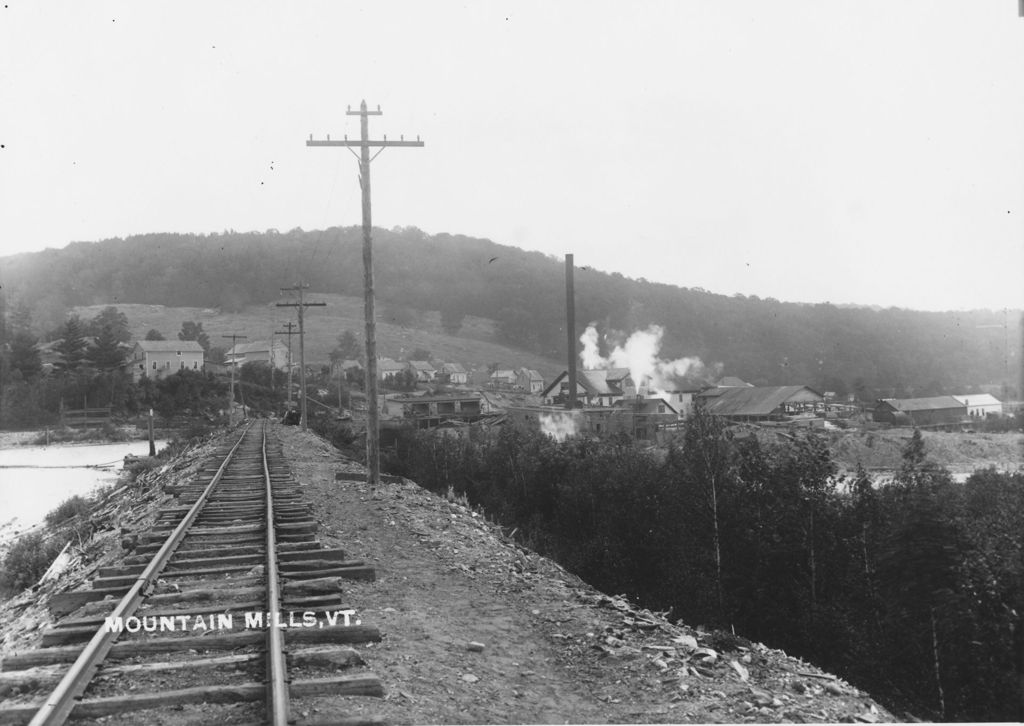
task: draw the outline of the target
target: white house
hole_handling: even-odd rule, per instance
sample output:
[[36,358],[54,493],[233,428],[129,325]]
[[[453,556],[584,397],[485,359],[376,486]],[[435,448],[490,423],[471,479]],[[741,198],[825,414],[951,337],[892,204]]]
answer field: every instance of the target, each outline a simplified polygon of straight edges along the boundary
[[514,386],[516,382],[516,374],[514,370],[508,369],[498,369],[491,373],[489,379],[491,384],[497,388],[510,388]]
[[542,375],[537,370],[521,368],[516,371],[516,387],[533,394],[538,394],[542,392],[544,388],[544,383]]
[[431,382],[435,380],[437,376],[437,371],[432,364],[427,361],[412,360],[408,362],[408,366],[415,376],[417,381],[422,382]]
[[468,381],[468,374],[464,367],[458,363],[453,363],[449,362],[442,365],[440,369],[441,378],[451,384],[466,384]]
[[287,370],[288,352],[286,345],[277,340],[271,342],[263,341],[256,341],[249,343],[239,343],[232,347],[225,356],[225,364],[241,366],[249,362],[264,362],[269,363],[278,369]]
[[405,364],[396,361],[390,358],[378,358],[378,376],[381,381],[390,381],[398,379],[403,373],[406,368]]
[[669,403],[676,412],[682,417],[687,417],[693,413],[695,395],[699,393],[699,389],[687,389],[685,390],[677,390],[652,392],[649,394],[651,398],[659,398]]
[[154,379],[175,373],[181,370],[204,370],[204,350],[197,341],[150,341],[144,340],[136,342],[129,365],[133,380],[137,381],[144,375]]

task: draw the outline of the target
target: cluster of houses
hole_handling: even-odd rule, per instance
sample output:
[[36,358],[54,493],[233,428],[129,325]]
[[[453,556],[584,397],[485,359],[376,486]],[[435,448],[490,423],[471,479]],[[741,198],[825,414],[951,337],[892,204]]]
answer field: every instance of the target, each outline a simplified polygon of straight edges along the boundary
[[[774,424],[821,426],[831,418],[844,418],[860,409],[837,401],[831,396],[804,385],[754,386],[735,377],[726,377],[709,386],[653,391],[649,381],[634,382],[627,368],[580,370],[576,376],[576,409],[565,410],[569,394],[569,374],[565,370],[547,385],[539,371],[525,368],[470,372],[457,362],[401,361],[381,357],[377,367],[381,382],[397,384],[404,381],[470,387],[463,391],[390,397],[404,418],[425,429],[446,424],[465,424],[496,416],[520,428],[545,429],[555,418],[577,433],[603,434],[623,431],[639,439],[652,440],[677,428],[699,402],[710,414],[732,421]],[[871,413],[874,421],[888,424],[938,428],[959,426],[1003,412],[1002,402],[989,393],[915,398],[881,398]],[[197,341],[143,341],[135,342],[128,364],[135,381],[144,375],[156,379],[183,370],[204,370],[204,350]],[[226,353],[225,366],[239,366],[249,362],[264,362],[284,370],[289,364],[288,349],[277,340],[237,344]],[[337,361],[342,370],[362,367],[360,360]]]
[[[153,380],[184,370],[208,370],[204,348],[196,341],[164,340],[142,340],[135,343],[128,360],[127,366],[136,382],[144,375]],[[288,348],[276,340],[270,342],[262,341],[235,345],[225,353],[224,367],[241,366],[249,362],[261,362],[270,364],[279,369],[286,369],[288,364]]]
[[[135,343],[128,365],[136,381],[144,375],[153,378],[159,378],[183,369],[204,370],[207,365],[201,345],[195,341],[153,341],[146,340]],[[461,385],[469,384],[470,374],[462,364],[456,362],[426,361],[397,361],[391,358],[383,357],[378,359],[378,378],[385,383],[399,383],[409,374],[415,383]],[[288,348],[278,340],[236,344],[226,352],[223,367],[240,366],[252,362],[266,363],[280,370],[286,370],[289,364]],[[543,388],[543,377],[535,370],[522,368],[515,370],[497,370],[489,375],[489,383],[495,390],[520,390],[535,394]],[[362,361],[354,359],[335,361],[335,370],[363,369]]]
[[[378,358],[377,370],[379,379],[386,383],[401,383],[403,378],[408,378],[417,383],[438,383],[454,385],[463,385],[467,383],[469,374],[461,364],[452,362],[434,362],[417,360],[403,361],[397,361],[391,358]],[[354,367],[362,370],[362,364],[358,361],[353,360],[341,362],[345,369]]]
[[[526,368],[512,369],[498,369],[488,373],[481,371],[470,372],[459,363],[451,362],[410,360],[401,362],[387,357],[378,359],[378,377],[382,382],[401,383],[404,378],[411,377],[416,383],[436,383],[454,385],[464,385],[471,384],[481,386],[497,391],[513,391],[534,394],[540,393],[544,387],[544,378],[538,371]],[[362,368],[358,361],[343,361],[342,366],[346,369],[350,367]]]

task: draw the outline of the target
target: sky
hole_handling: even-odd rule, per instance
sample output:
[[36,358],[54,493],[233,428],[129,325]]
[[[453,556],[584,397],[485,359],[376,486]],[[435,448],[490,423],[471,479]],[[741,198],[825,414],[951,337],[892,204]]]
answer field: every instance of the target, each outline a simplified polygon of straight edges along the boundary
[[345,148],[306,148],[305,139],[359,135],[358,118],[345,115],[363,99],[384,113],[369,120],[372,138],[422,137],[425,147],[387,149],[372,163],[373,224],[487,238],[559,257],[572,252],[578,265],[724,294],[939,310],[1024,308],[1024,29],[1016,0],[872,0],[604,2],[184,2],[166,3],[0,0],[0,255],[142,233],[317,229],[362,223],[356,160]]

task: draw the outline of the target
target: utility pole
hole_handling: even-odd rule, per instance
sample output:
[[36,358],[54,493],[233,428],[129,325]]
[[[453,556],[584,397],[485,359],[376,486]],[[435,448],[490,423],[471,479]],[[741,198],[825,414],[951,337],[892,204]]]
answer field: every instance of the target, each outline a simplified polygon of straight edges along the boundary
[[292,399],[292,351],[291,336],[297,334],[292,331],[296,324],[290,321],[284,324],[288,329],[285,331],[276,331],[274,335],[288,335],[288,340],[287,347],[288,353],[287,366],[288,370],[287,393],[287,402],[290,406]]
[[300,347],[300,385],[301,389],[300,408],[300,424],[303,431],[307,430],[307,408],[304,351],[304,308],[312,306],[326,306],[325,302],[303,302],[303,291],[310,286],[303,284],[298,284],[289,288],[281,288],[282,291],[297,291],[299,296],[299,303],[278,303],[277,307],[296,307],[298,311],[298,320]]
[[[234,408],[235,390],[235,371],[237,358],[236,343],[237,339],[247,339],[246,335],[229,334],[231,335],[222,335],[223,338],[229,338],[233,341],[231,350],[232,358],[230,370],[231,372],[230,396],[229,419],[232,418]],[[243,416],[244,414],[244,404],[243,406]]]
[[269,348],[268,352],[269,370],[270,377],[269,384],[271,396],[271,401],[273,401],[274,387],[274,380],[276,368],[275,363],[275,340],[273,330],[268,344]]
[[[313,140],[312,134],[305,144],[309,147],[331,146],[359,147],[359,177],[362,194],[363,256],[364,266],[364,301],[366,336],[365,346],[366,350],[365,384],[367,403],[367,436],[366,441],[368,480],[369,486],[376,487],[380,480],[379,445],[379,411],[377,405],[377,365],[375,335],[375,315],[373,281],[370,164],[386,147],[423,147],[424,143],[417,137],[416,141],[405,141],[402,135],[398,141],[389,141],[385,135],[382,140],[369,140],[368,135],[368,117],[382,115],[380,107],[370,112],[364,99],[357,112],[348,107],[346,115],[360,116],[361,137],[359,141],[349,141],[346,135],[343,140]],[[381,147],[374,155],[370,157],[370,147]]]

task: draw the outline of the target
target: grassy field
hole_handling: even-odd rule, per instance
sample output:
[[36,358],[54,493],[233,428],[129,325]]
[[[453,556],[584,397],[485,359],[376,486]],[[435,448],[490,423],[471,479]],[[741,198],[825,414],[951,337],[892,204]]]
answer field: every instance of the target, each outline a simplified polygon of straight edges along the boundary
[[[443,331],[438,311],[402,311],[411,319],[407,326],[388,321],[403,317],[384,305],[377,308],[377,343],[379,355],[398,358],[419,347],[430,351],[434,359],[460,363],[470,370],[496,363],[502,368],[528,367],[539,371],[548,382],[564,368],[564,364],[527,352],[505,346],[495,341],[494,322],[487,319],[467,316],[457,336],[450,336]],[[223,313],[215,309],[136,304],[116,304],[117,309],[127,316],[133,338],[142,340],[149,329],[155,329],[173,341],[185,320],[201,323],[213,346],[230,347],[231,340],[222,336],[233,334],[246,335],[248,342],[269,339],[274,331],[282,331],[287,320],[297,321],[295,308],[278,308],[275,303],[250,306],[239,313]],[[305,348],[307,364],[326,363],[340,333],[348,328],[363,340],[363,303],[361,298],[306,292],[306,302],[327,302],[326,307],[307,308],[305,315],[306,338]],[[74,312],[85,319],[93,317],[107,305],[74,308]],[[298,357],[298,338],[293,336],[293,354]],[[295,302],[289,298],[282,297],[281,302]],[[288,336],[278,336],[284,343]]]

